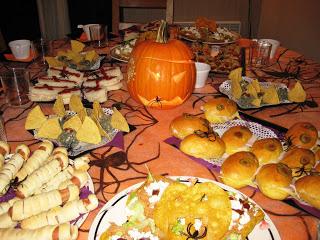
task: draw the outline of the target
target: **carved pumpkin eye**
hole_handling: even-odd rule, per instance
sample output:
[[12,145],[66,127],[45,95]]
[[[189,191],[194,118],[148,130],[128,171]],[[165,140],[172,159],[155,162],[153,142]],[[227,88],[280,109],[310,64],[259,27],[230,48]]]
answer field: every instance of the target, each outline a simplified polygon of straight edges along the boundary
[[182,80],[185,78],[186,72],[187,71],[185,71],[172,75],[172,80],[177,84]]

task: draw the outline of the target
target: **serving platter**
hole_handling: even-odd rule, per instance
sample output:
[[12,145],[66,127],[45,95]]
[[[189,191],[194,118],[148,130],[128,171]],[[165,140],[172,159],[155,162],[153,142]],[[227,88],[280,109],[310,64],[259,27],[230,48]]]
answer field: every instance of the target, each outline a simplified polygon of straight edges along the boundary
[[[92,144],[88,143],[80,142],[74,147],[70,148],[68,148],[68,155],[71,156],[76,156],[84,152],[98,148],[107,144],[113,140],[119,131],[120,130],[114,129],[109,133],[108,133],[110,138],[103,137],[101,142],[98,144]],[[113,110],[109,108],[102,108],[103,112],[107,115],[111,115],[113,114]],[[45,139],[52,141],[55,145],[59,146],[63,146],[63,144],[57,140],[53,139]],[[42,138],[37,137],[37,130],[33,130],[34,139],[45,140]],[[71,117],[72,116],[76,114],[75,112],[71,111],[66,111],[66,115]],[[54,116],[50,116],[48,117],[52,117]]]
[[121,45],[117,45],[113,47],[110,50],[110,54],[111,58],[121,62],[127,63],[129,61],[129,57],[124,55],[118,54],[115,52],[120,51]]
[[[219,87],[219,91],[224,94],[228,96],[228,98],[236,102],[239,107],[243,109],[254,109],[263,107],[268,106],[274,106],[282,104],[286,104],[293,103],[290,101],[285,99],[281,99],[280,97],[280,103],[278,104],[273,104],[261,103],[261,105],[259,106],[255,106],[251,104],[246,105],[242,102],[237,99],[232,95],[231,86],[231,80],[225,80]],[[260,82],[261,87],[264,88],[268,88],[273,85],[278,91],[278,89],[282,89],[288,92],[288,89],[286,85],[281,83],[264,82]],[[252,82],[252,79],[248,77],[244,77],[242,78],[250,83]]]
[[[99,239],[101,235],[111,225],[109,224],[113,222],[119,225],[123,224],[127,220],[125,208],[126,203],[128,196],[131,192],[135,190],[144,183],[138,183],[131,186],[117,194],[103,206],[95,218],[90,228],[89,233],[88,240],[95,240]],[[269,216],[265,213],[265,217],[263,221],[255,226],[253,230],[246,239],[251,240],[255,239],[264,240],[281,240],[280,236],[275,226]],[[186,184],[190,183],[190,179],[195,179],[198,183],[207,182],[211,182],[218,185],[226,191],[233,193],[233,194],[240,195],[244,198],[248,198],[250,202],[259,207],[263,212],[263,209],[251,199],[242,193],[230,187],[218,182],[208,179],[195,177],[185,176],[173,176],[172,179]]]
[[[212,45],[224,45],[228,44],[235,43],[240,36],[236,33],[228,30],[224,28],[220,28],[216,29],[219,31],[212,33],[208,33],[208,37],[206,38],[201,37],[200,32],[195,28],[197,27],[185,27],[180,29],[179,33],[179,37],[185,40],[193,42],[200,42]],[[222,38],[223,39],[218,39],[218,38]]]

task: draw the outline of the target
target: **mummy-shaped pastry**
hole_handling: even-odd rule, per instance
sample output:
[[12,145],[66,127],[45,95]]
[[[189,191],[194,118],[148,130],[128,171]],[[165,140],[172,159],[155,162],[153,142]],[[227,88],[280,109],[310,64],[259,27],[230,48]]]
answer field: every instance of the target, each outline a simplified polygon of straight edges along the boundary
[[4,195],[6,192],[9,186],[10,182],[16,175],[19,170],[22,166],[24,161],[29,157],[30,152],[29,148],[25,145],[20,145],[16,148],[16,152],[7,163],[6,162],[0,171],[0,195]]
[[72,201],[65,204],[64,206],[55,208],[24,220],[21,223],[21,228],[28,229],[35,229],[47,225],[55,225],[64,223],[69,222],[77,218],[83,214],[87,213],[95,209],[98,205],[98,199],[94,194],[90,194],[87,199],[77,200]]
[[29,197],[30,196],[35,193],[36,189],[40,188],[42,185],[46,183],[53,177],[68,166],[69,161],[68,157],[64,154],[59,152],[54,155],[54,159],[48,162],[44,165],[36,170],[23,181],[18,187],[17,196],[21,198]]
[[42,141],[44,142],[40,144],[38,149],[34,151],[30,158],[27,161],[23,166],[19,172],[17,173],[18,181],[22,181],[23,180],[34,171],[40,167],[41,166],[45,164],[53,149],[53,144],[49,141]]
[[63,182],[59,185],[58,189],[63,189],[70,185],[75,185],[81,188],[85,185],[88,180],[88,173],[85,171],[74,170],[73,175],[70,179]]
[[9,215],[13,221],[19,221],[38,214],[42,212],[47,211],[52,208],[59,206],[69,201],[75,200],[79,198],[79,188],[74,185],[70,185],[66,188],[61,190],[53,190],[49,192],[36,195],[14,202],[13,206],[9,208],[8,213],[4,213]]
[[52,178],[47,183],[43,184],[41,188],[37,189],[35,193],[46,192],[56,189],[58,189],[60,184],[67,180],[71,179],[73,175],[74,171],[74,169],[72,166],[68,166],[67,168],[57,174]]
[[74,160],[74,164],[73,164],[75,169],[80,170],[86,171],[88,170],[90,166],[89,165],[90,160],[88,156],[86,154],[85,156],[79,157],[75,159]]
[[23,229],[14,228],[0,229],[0,239],[11,240],[27,240],[25,239],[40,240],[73,240],[77,239],[78,235],[78,231],[77,227],[68,223],[63,224],[51,226],[46,226],[35,230]]
[[0,154],[4,157],[6,157],[10,152],[10,148],[9,144],[3,141],[0,141]]
[[[6,202],[4,202],[0,203],[0,214],[1,216],[4,212],[5,214],[13,204],[16,201],[20,200],[20,199],[16,197]],[[1,219],[0,221],[1,223]]]
[[5,159],[5,158],[1,153],[0,156],[0,171],[4,165]]

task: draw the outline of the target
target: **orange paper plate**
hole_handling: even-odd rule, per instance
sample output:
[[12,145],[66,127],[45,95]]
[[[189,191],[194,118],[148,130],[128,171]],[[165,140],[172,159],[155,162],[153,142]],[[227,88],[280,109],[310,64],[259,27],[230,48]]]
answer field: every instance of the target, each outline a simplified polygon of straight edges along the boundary
[[16,59],[13,54],[4,54],[4,56],[7,60],[11,61],[24,62],[29,62],[33,60],[33,59],[37,57],[37,53],[33,50],[30,50],[30,53],[28,58],[24,59]]

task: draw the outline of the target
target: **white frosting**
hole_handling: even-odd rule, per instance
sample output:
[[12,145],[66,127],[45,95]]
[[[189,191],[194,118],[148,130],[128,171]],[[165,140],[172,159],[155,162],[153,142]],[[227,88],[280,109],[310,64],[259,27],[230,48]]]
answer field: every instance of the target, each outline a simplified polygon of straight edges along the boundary
[[[161,181],[155,181],[150,184],[146,187],[144,187],[144,189],[149,197],[149,201],[152,205],[153,204],[159,201],[164,191],[170,183],[164,182],[160,180]],[[159,191],[160,192],[156,195],[153,195],[154,190],[155,191]]]
[[150,231],[146,232],[139,232],[138,229],[134,228],[133,229],[128,231],[129,236],[134,240],[138,240],[142,238],[149,238],[151,240],[159,240],[159,238],[158,237],[153,235]]
[[199,219],[195,219],[194,226],[195,230],[200,231],[202,225],[202,221]]

